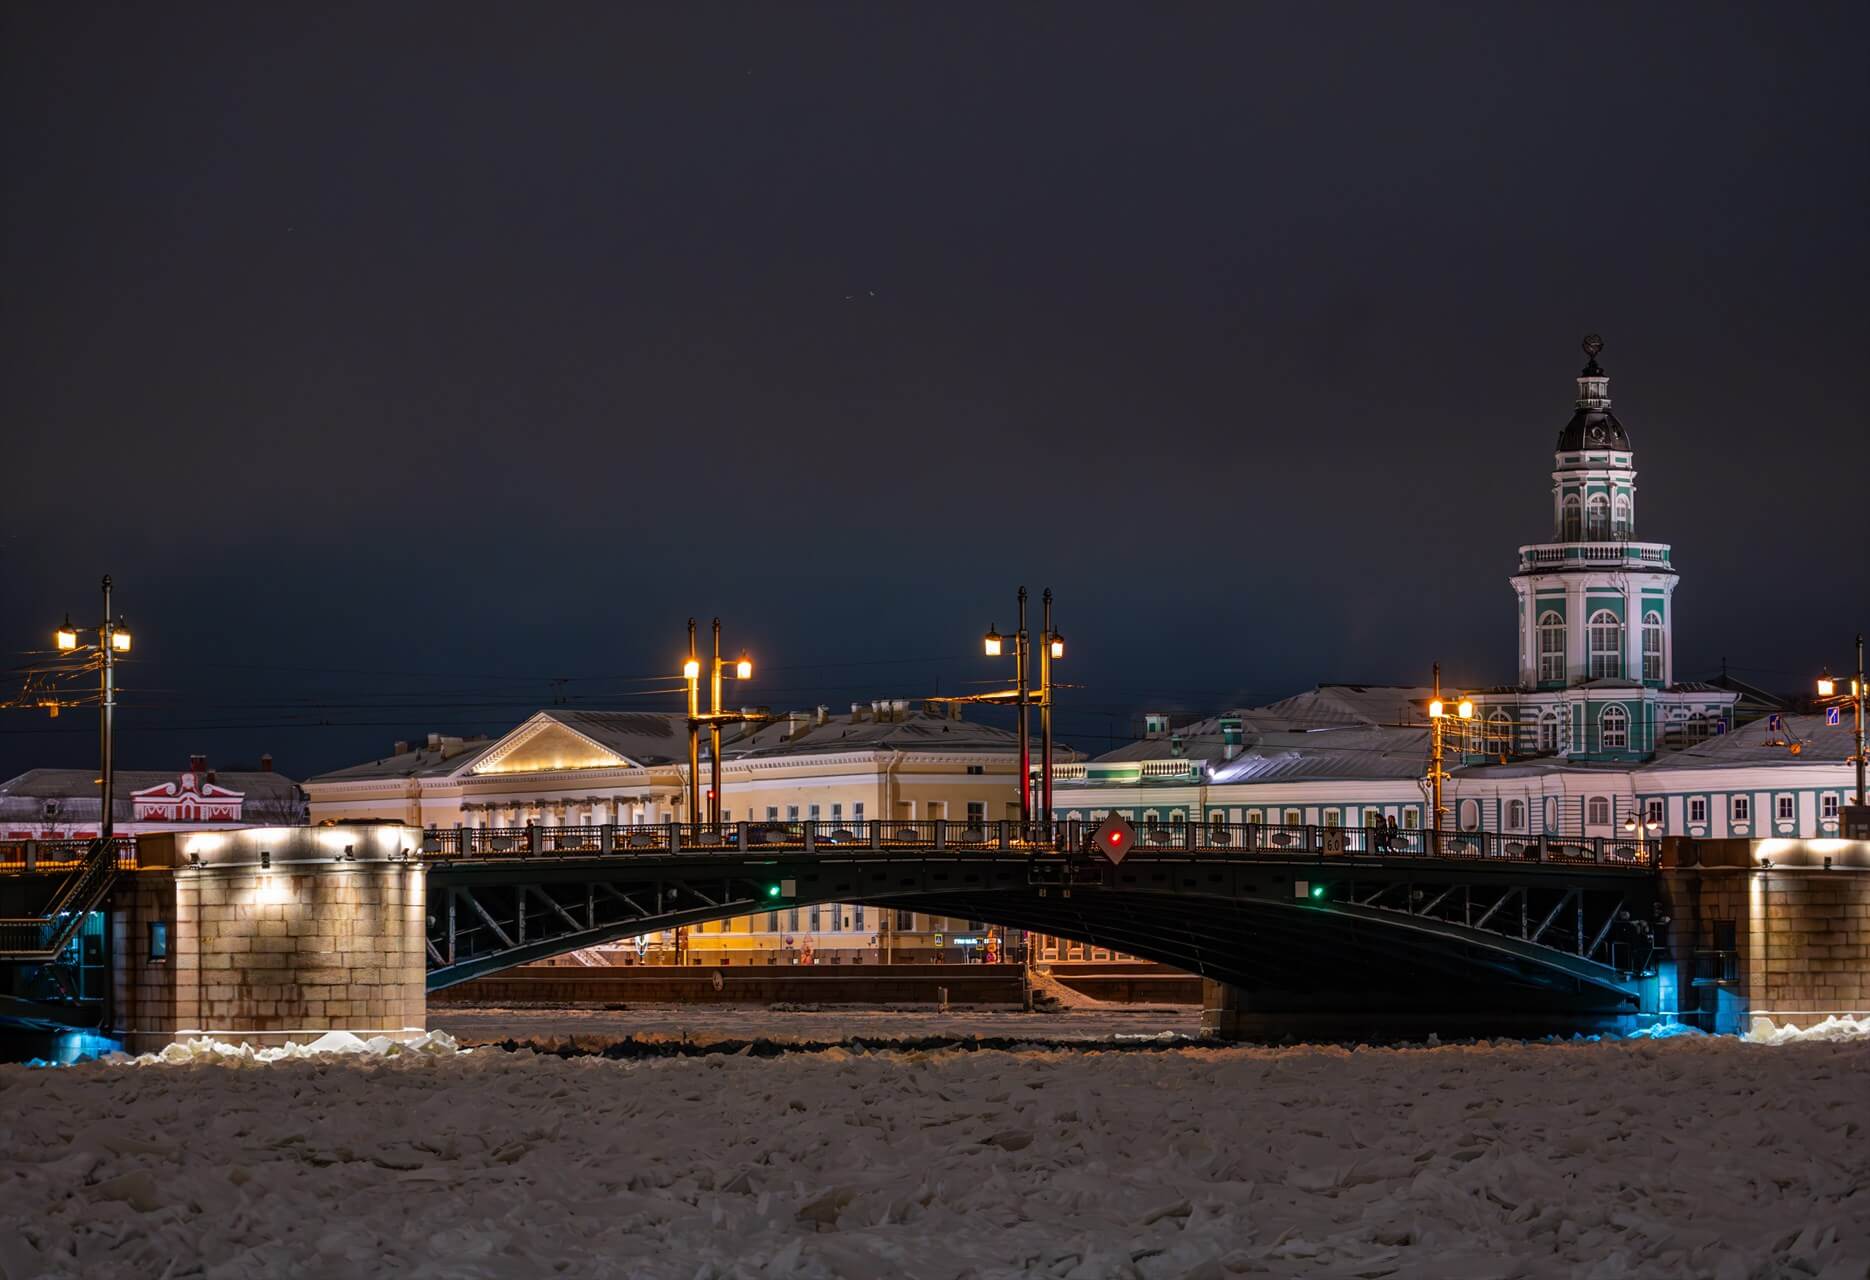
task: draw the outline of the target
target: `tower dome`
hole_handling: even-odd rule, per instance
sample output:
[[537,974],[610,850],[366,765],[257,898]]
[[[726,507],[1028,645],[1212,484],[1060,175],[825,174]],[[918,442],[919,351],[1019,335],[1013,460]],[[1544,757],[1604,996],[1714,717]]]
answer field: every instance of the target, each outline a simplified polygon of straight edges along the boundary
[[1612,412],[1608,389],[1609,378],[1598,364],[1596,357],[1604,345],[1600,336],[1591,333],[1584,338],[1581,345],[1587,356],[1587,362],[1577,379],[1578,391],[1574,414],[1560,433],[1555,448],[1558,453],[1577,453],[1589,449],[1628,450],[1632,447],[1623,427]]

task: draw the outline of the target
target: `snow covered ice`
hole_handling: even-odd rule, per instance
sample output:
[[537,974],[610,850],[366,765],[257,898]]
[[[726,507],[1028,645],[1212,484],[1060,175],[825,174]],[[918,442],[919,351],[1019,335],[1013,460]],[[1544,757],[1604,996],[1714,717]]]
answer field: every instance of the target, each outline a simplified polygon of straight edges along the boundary
[[6,1277],[498,1276],[767,1277],[1131,1277],[1215,1280],[1234,1275],[1366,1277],[1864,1277],[1870,1264],[1870,1040],[1857,1036],[1766,1045],[1714,1038],[1349,1050],[1323,1047],[1081,1052],[828,1053],[615,1061],[478,1050],[298,1052],[267,1061],[195,1047],[174,1063],[0,1069],[0,1272]]

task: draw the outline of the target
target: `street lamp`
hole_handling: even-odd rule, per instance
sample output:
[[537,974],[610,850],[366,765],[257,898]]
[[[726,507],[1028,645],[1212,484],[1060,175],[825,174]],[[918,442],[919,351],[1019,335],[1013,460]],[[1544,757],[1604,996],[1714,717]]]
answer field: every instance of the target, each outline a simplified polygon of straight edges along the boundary
[[728,666],[732,665],[734,678],[744,680],[752,679],[753,663],[746,650],[732,663],[721,656],[721,623],[718,617],[713,620],[713,651],[710,679],[710,710],[704,714],[700,708],[700,680],[702,665],[696,651],[696,624],[692,616],[689,620],[689,655],[683,666],[683,677],[687,684],[689,747],[689,805],[690,821],[703,822],[699,791],[699,731],[704,722],[709,728],[711,754],[711,779],[706,821],[717,826],[721,820],[721,723],[728,721],[743,723],[761,718],[741,713],[729,713],[722,707],[722,684]]
[[1429,774],[1429,784],[1431,803],[1431,831],[1441,831],[1444,811],[1443,798],[1443,784],[1449,776],[1443,767],[1444,725],[1451,718],[1470,722],[1474,717],[1474,704],[1470,698],[1460,697],[1451,708],[1444,700],[1441,688],[1439,663],[1433,667],[1433,695],[1428,707],[1431,724],[1431,758]]
[[1855,735],[1853,759],[1855,766],[1855,804],[1860,807],[1870,803],[1866,791],[1865,722],[1865,674],[1864,639],[1861,631],[1856,638],[1856,677],[1850,681],[1848,694],[1840,690],[1841,681],[1834,679],[1827,670],[1817,680],[1817,691],[1820,701],[1842,702],[1847,700],[1853,705],[1855,722]]
[[[130,653],[132,646],[132,634],[120,617],[113,618],[111,612],[112,578],[106,574],[101,581],[103,600],[103,621],[95,628],[73,627],[68,614],[63,624],[54,632],[57,651],[69,653],[95,649],[100,673],[100,757],[101,814],[99,834],[107,849],[114,834],[114,722],[115,700],[114,667],[118,655]],[[54,716],[58,713],[59,702],[55,698],[46,704]],[[83,643],[86,635],[95,637],[95,643]]]
[[[1064,638],[1053,628],[1051,613],[1053,594],[1050,588],[1043,590],[1037,697],[1032,686],[1032,639],[1026,624],[1027,589],[1022,585],[1018,591],[1018,625],[1014,634],[1015,688],[953,700],[985,702],[1012,702],[1018,709],[1019,759],[1019,810],[1022,829],[1032,821],[1033,798],[1029,714],[1035,700],[1041,716],[1041,774],[1039,805],[1048,820],[1052,810],[1052,683],[1049,664],[1064,657]],[[1002,656],[1007,638],[991,626],[983,637],[983,653],[990,658]]]

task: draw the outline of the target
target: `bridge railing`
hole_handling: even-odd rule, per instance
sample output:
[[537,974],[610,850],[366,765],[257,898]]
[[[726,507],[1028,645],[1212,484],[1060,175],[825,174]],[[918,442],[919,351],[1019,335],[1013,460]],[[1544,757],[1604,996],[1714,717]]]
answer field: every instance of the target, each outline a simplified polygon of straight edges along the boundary
[[[423,840],[424,856],[430,860],[769,852],[982,852],[1090,854],[1098,822],[1077,819],[1036,822],[925,819],[921,820],[771,820],[728,823],[429,829]],[[1361,857],[1444,861],[1546,863],[1645,869],[1656,865],[1655,841],[1491,832],[1292,824],[1150,822],[1136,828],[1136,852],[1223,856]]]

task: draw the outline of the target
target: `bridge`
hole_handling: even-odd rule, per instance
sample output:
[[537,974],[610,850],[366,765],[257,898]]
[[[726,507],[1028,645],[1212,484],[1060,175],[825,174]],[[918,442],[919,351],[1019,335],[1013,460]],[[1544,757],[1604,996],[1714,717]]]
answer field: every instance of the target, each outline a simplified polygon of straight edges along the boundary
[[427,987],[436,990],[520,963],[676,926],[832,901],[913,910],[1060,936],[1162,962],[1259,995],[1261,1007],[1317,1008],[1321,1002],[1545,1012],[1634,1012],[1655,948],[1655,849],[1645,841],[1542,838],[1495,833],[1210,823],[1147,827],[1119,864],[1092,848],[1093,822],[1060,821],[1033,824],[887,821],[430,830],[420,853],[428,868]]
[[[0,959],[15,976],[9,991],[43,1022],[96,996],[84,975],[83,921],[125,909],[140,888],[145,910],[202,920],[234,969],[266,959],[273,998],[216,1007],[284,1009],[301,972],[316,973],[321,1008],[342,1000],[347,982],[378,981],[371,947],[396,957],[409,945],[414,978],[431,991],[534,960],[641,934],[758,912],[836,902],[916,911],[1046,933],[1172,965],[1244,994],[1264,1014],[1370,1009],[1509,1014],[1535,1020],[1599,1019],[1637,1012],[1658,941],[1656,850],[1650,842],[1494,833],[1209,823],[1145,827],[1119,863],[1094,848],[1093,822],[865,821],[427,830],[379,824],[151,838],[139,844],[0,846]],[[348,923],[297,926],[265,885],[326,916],[358,913],[364,898],[331,896],[320,877],[372,874],[371,942]],[[184,911],[148,895],[151,875],[180,882]],[[333,978],[317,948],[340,941],[359,950]],[[144,925],[114,930],[117,945],[134,952]],[[245,877],[230,895],[209,887],[221,872]],[[293,963],[243,955],[244,951],[295,952]],[[102,950],[105,967],[131,960]],[[381,923],[401,907],[408,924]]]

